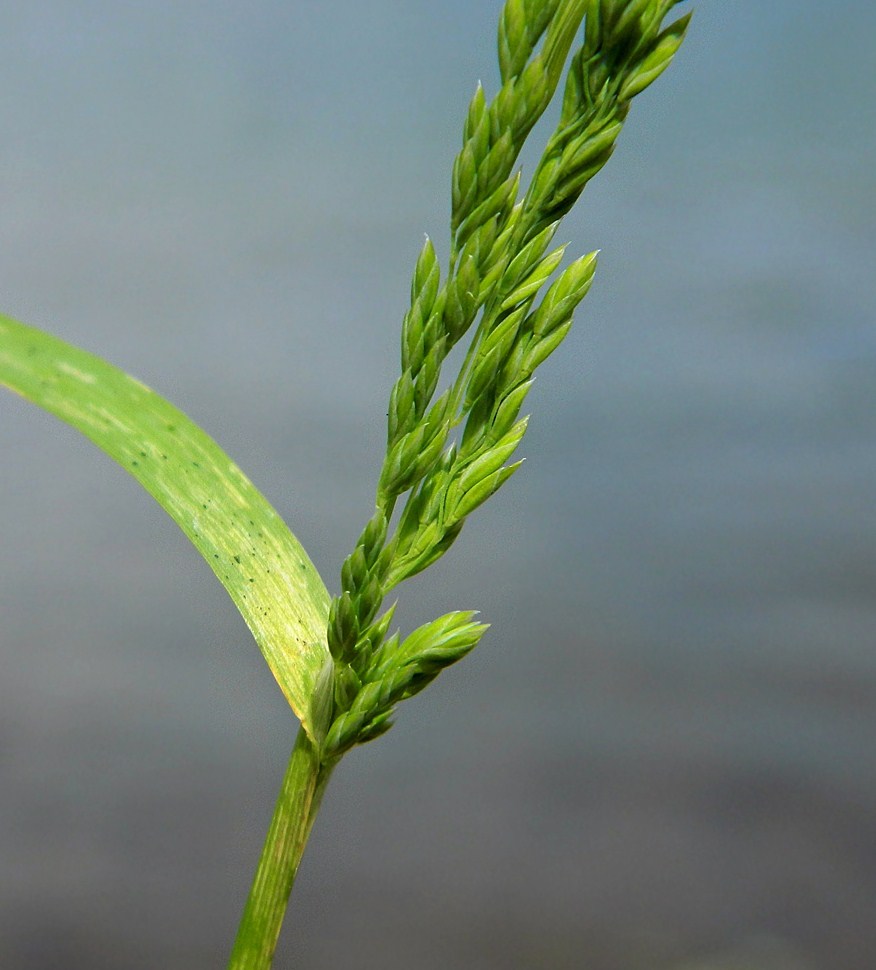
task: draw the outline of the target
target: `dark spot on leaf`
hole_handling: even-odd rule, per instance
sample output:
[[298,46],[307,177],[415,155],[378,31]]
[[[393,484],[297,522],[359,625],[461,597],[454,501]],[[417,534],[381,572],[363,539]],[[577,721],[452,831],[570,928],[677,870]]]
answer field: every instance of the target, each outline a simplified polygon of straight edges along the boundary
[[238,555],[234,555],[233,558],[236,563],[240,564],[241,560],[239,556]]

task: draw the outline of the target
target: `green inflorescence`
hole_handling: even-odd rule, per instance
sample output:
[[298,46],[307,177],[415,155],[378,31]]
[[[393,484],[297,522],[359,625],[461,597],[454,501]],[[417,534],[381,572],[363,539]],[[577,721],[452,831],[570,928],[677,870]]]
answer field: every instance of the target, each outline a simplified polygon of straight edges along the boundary
[[[575,260],[548,285],[561,264],[565,247],[550,248],[560,221],[611,155],[633,99],[667,67],[683,40],[690,14],[662,26],[678,0],[506,0],[500,19],[498,41],[501,89],[490,103],[479,84],[470,104],[452,176],[451,247],[444,279],[432,242],[427,239],[416,263],[401,339],[401,373],[390,394],[386,453],[378,480],[375,511],[341,570],[341,593],[332,601],[327,639],[332,659],[321,680],[322,758],[329,764],[354,745],[371,740],[389,729],[395,704],[413,695],[476,645],[487,627],[467,612],[450,613],[417,629],[405,639],[390,633],[393,609],[380,612],[390,590],[438,560],[458,537],[468,515],[498,490],[521,464],[512,459],[528,425],[520,413],[537,368],[567,336],[575,309],[590,288],[596,267],[596,252]],[[526,139],[552,99],[571,51],[560,117],[523,196],[516,162]],[[467,335],[471,338],[459,374],[437,398],[442,366],[452,349]]]

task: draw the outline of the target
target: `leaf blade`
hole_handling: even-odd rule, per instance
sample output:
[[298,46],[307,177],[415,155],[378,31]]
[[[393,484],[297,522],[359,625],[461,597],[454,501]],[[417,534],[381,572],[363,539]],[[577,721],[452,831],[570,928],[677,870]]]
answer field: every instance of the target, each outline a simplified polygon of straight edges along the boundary
[[287,700],[310,737],[316,734],[310,705],[319,674],[329,655],[325,639],[330,597],[308,555],[271,505],[209,435],[169,402],[136,379],[98,357],[46,333],[0,314],[0,383],[74,427],[133,475],[180,527],[201,554],[230,595],[254,637]]

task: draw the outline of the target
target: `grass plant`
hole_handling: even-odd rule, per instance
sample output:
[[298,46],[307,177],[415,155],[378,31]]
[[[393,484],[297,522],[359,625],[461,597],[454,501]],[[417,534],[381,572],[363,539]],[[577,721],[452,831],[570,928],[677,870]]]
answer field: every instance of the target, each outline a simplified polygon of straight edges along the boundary
[[[0,382],[74,426],[131,473],[175,520],[209,564],[236,604],[301,725],[229,963],[231,970],[262,970],[270,966],[295,875],[329,776],[344,754],[390,730],[398,704],[416,694],[476,646],[487,628],[471,611],[449,612],[403,636],[393,629],[393,605],[385,606],[396,587],[443,556],[460,534],[468,517],[509,479],[521,464],[515,457],[528,424],[521,412],[537,369],[561,344],[595,275],[597,253],[580,256],[561,269],[566,247],[553,243],[560,222],[611,155],[634,98],[667,67],[682,42],[690,14],[665,22],[679,0],[506,0],[497,29],[501,87],[491,100],[479,84],[471,100],[452,173],[450,250],[444,268],[428,238],[417,259],[401,336],[401,368],[388,400],[386,448],[376,483],[374,510],[340,571],[339,592],[332,598],[300,544],[257,489],[204,431],[152,390],[99,358],[7,317],[0,316]],[[523,145],[566,77],[559,118],[525,189],[516,164]],[[442,367],[456,344],[464,343],[463,362],[451,379],[442,381]]]

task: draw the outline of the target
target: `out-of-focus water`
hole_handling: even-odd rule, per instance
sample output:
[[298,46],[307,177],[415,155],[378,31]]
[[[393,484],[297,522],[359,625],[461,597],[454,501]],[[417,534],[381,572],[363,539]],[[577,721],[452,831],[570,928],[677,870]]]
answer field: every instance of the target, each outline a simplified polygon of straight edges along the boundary
[[[406,627],[450,608],[478,607],[494,627],[482,648],[403,712],[388,738],[350,755],[334,778],[299,881],[277,967],[494,968],[865,970],[876,965],[876,337],[873,8],[861,2],[704,3],[674,67],[635,107],[615,157],[561,231],[574,252],[602,248],[599,277],[570,338],[537,382],[524,471],[468,527],[450,556],[402,594],[399,617]],[[214,434],[279,508],[331,585],[369,510],[410,273],[424,230],[445,247],[449,172],[467,100],[478,78],[495,91],[493,39],[499,2],[123,4],[9,4],[0,11],[0,309],[100,353],[162,391]],[[0,397],[0,960],[2,968],[205,968],[223,965],[295,728],[235,609],[170,521],[121,471],[53,419],[8,394]]]

